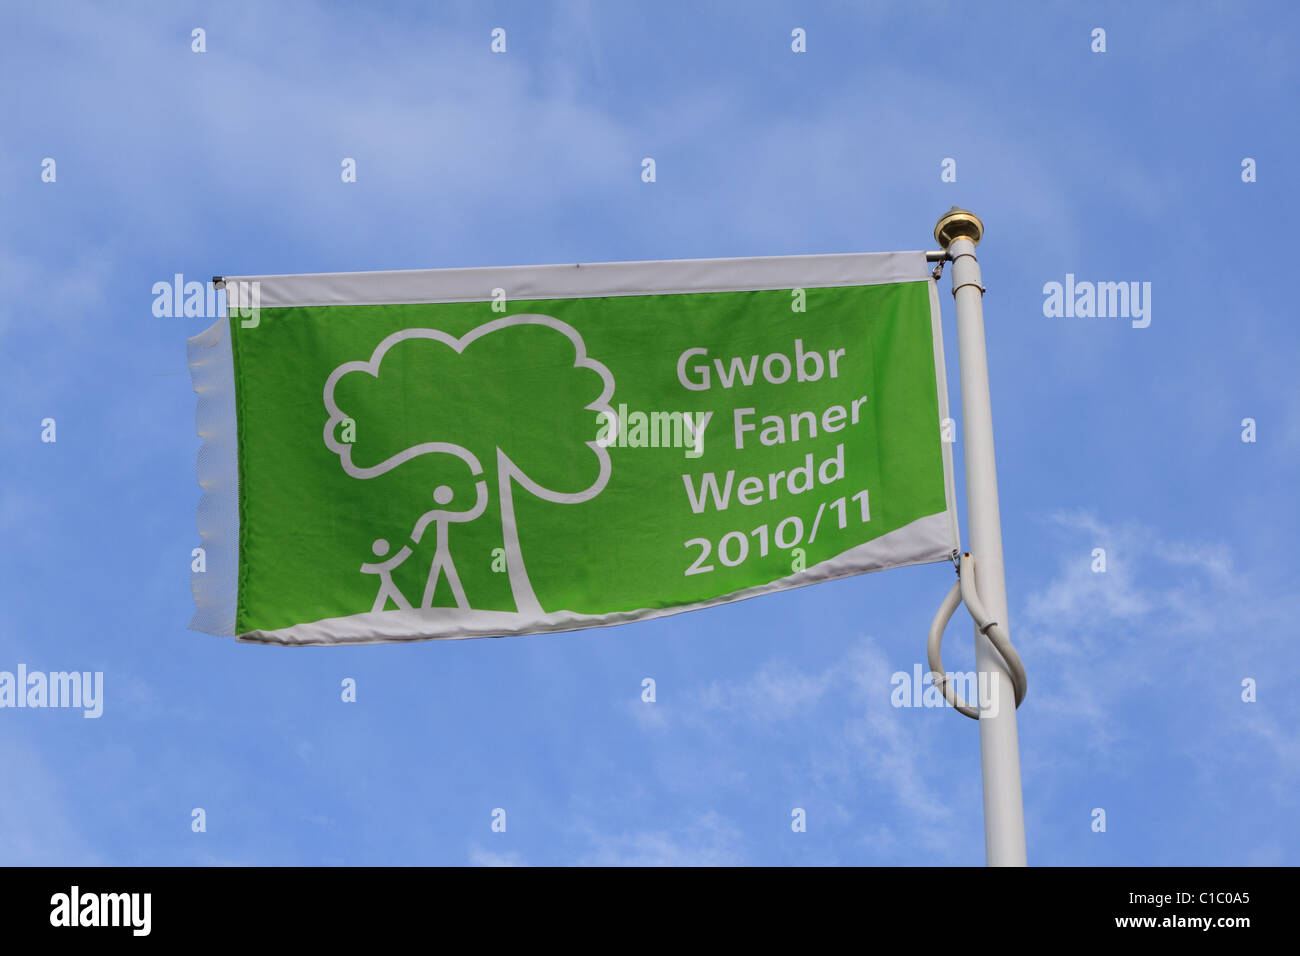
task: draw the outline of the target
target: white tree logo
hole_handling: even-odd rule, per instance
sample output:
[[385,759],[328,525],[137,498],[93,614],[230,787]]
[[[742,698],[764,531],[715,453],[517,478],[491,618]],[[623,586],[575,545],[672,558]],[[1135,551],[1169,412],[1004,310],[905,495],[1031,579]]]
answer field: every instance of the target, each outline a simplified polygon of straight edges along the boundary
[[[435,439],[408,446],[372,466],[359,466],[352,461],[353,444],[338,437],[341,424],[353,421],[336,402],[335,389],[345,376],[360,372],[378,381],[385,356],[401,342],[418,339],[435,340],[461,355],[474,342],[511,327],[540,325],[568,338],[575,352],[574,368],[597,372],[603,385],[599,398],[584,407],[617,427],[617,417],[610,405],[615,383],[607,366],[587,356],[584,341],[574,328],[554,317],[535,313],[497,318],[458,338],[436,329],[414,328],[397,331],[381,341],[368,360],[347,362],[334,369],[324,384],[324,404],[329,416],[324,429],[324,444],[338,457],[345,472],[353,478],[368,479],[380,476],[419,456],[431,454],[453,455],[465,463],[474,480],[475,502],[461,511],[446,508],[454,496],[450,487],[440,486],[433,491],[434,507],[416,516],[410,538],[418,544],[430,525],[435,525],[436,547],[419,607],[430,608],[439,581],[445,576],[460,610],[472,610],[450,552],[450,525],[472,521],[484,513],[489,500],[488,481],[479,458],[461,444]],[[513,493],[515,484],[542,500],[573,505],[592,499],[606,487],[611,473],[608,436],[603,442],[595,440],[584,442],[599,463],[598,476],[588,487],[572,493],[552,490],[531,479],[501,444],[496,445],[497,501],[502,522],[504,551],[510,587],[518,614],[533,616],[545,614],[532,588],[522,554],[514,512]],[[371,549],[380,561],[363,563],[360,572],[379,576],[380,586],[371,611],[384,611],[390,601],[400,610],[413,610],[413,605],[392,581],[392,571],[412,554],[412,549],[404,546],[391,556],[388,541],[376,539]]]

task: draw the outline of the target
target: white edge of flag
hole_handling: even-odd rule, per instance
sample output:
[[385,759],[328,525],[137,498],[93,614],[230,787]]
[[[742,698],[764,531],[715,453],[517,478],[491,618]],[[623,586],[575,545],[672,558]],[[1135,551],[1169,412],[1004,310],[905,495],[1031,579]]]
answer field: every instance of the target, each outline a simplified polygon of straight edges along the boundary
[[187,351],[193,387],[198,396],[196,406],[196,431],[203,440],[195,463],[199,483],[203,490],[197,511],[197,523],[205,566],[201,572],[191,571],[191,584],[196,610],[189,626],[194,630],[225,636],[234,635],[237,609],[240,528],[239,509],[236,409],[232,352],[228,319],[222,318],[202,333],[188,340]]
[[[291,275],[226,276],[227,306],[273,308],[304,306],[405,304],[492,301],[495,289],[502,289],[509,301],[547,299],[839,287],[930,280],[924,251],[741,258],[670,260]],[[257,283],[258,301],[248,301],[251,283]]]

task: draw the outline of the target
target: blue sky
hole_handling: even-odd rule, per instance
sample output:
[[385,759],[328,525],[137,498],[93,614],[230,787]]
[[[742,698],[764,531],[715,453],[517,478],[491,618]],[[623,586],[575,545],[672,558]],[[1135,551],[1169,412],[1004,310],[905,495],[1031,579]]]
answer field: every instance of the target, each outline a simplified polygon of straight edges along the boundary
[[[1033,864],[1295,864],[1300,856],[1295,555],[1300,399],[1292,378],[1300,337],[1288,262],[1294,183],[1297,14],[1289,4],[448,4],[48,4],[5,8],[0,55],[0,669],[103,671],[106,703],[98,721],[67,710],[0,710],[0,862],[77,864],[976,864],[984,861],[977,727],[950,711],[890,707],[890,674],[923,661],[926,626],[953,577],[942,564],[890,571],[646,623],[555,636],[352,648],[268,649],[188,631],[198,444],[184,343],[210,320],[154,317],[151,284],[173,277],[933,248],[934,219],[954,203],[977,211],[988,231],[980,247],[1013,638],[1030,672],[1030,694],[1019,715],[1029,856]],[[1152,323],[1043,316],[1043,284],[1078,279],[1152,283]],[[961,671],[973,665],[967,628],[953,625],[944,663]],[[950,380],[956,392],[956,340],[946,275],[941,287]],[[357,158],[358,183],[340,183],[340,158]],[[489,52],[492,28],[507,29],[507,54]],[[657,159],[657,183],[641,182],[641,157]],[[358,702],[340,702],[342,678],[357,680]],[[807,30],[807,53],[790,52],[793,28]],[[791,832],[793,807],[807,810],[807,833]],[[206,29],[207,53],[190,52],[193,28]],[[957,160],[957,183],[940,182],[944,158]],[[43,418],[57,420],[57,443],[41,442]],[[1107,549],[1107,573],[1090,571],[1095,547]],[[655,704],[639,699],[644,676],[657,681]],[[1241,181],[1243,158],[1257,161],[1258,182]],[[507,832],[490,830],[495,807],[507,809]],[[1106,29],[1106,53],[1090,52],[1095,27]],[[56,159],[57,181],[41,182],[43,158]],[[207,832],[191,832],[194,807],[206,810]],[[1106,809],[1106,832],[1092,831],[1092,809]],[[1256,419],[1257,441],[1241,441],[1245,417]]]

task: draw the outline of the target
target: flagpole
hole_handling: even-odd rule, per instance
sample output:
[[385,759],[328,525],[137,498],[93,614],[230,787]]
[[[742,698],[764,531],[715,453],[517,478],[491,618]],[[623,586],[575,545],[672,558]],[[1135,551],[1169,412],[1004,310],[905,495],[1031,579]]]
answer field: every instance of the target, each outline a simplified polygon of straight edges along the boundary
[[[938,220],[933,233],[951,260],[958,340],[969,550],[974,559],[976,592],[991,617],[1009,631],[982,299],[984,290],[975,248],[982,237],[983,224],[973,213],[954,207]],[[1014,686],[1006,667],[989,638],[975,628],[975,652],[981,712],[979,720],[987,865],[993,866],[1025,866],[1027,861]]]

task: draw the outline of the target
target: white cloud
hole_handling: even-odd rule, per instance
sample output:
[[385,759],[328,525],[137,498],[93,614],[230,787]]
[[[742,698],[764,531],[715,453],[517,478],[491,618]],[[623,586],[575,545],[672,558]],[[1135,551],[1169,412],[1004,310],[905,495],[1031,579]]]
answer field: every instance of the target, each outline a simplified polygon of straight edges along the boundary
[[0,766],[4,766],[7,785],[0,789],[0,859],[6,866],[99,865],[104,862],[78,824],[74,805],[82,798],[77,795],[66,795],[66,780],[54,771],[49,761],[26,743],[15,724],[15,713],[9,712],[6,721],[7,730],[0,738]]
[[718,813],[710,811],[694,822],[676,828],[608,835],[588,830],[587,835],[594,847],[579,860],[583,865],[604,866],[723,866],[738,865],[744,862],[742,834],[732,823]]
[[[713,682],[683,692],[681,703],[662,705],[655,718],[656,776],[673,781],[686,799],[737,799],[726,794],[751,789],[756,752],[769,777],[816,810],[817,825],[866,833],[862,839],[879,857],[915,861],[918,847],[926,860],[957,862],[979,845],[979,835],[953,836],[958,817],[953,808],[964,801],[979,800],[978,786],[933,757],[948,745],[965,720],[946,710],[897,709],[891,705],[891,676],[898,668],[871,637],[853,642],[843,656],[824,669],[810,672],[787,660],[769,661],[749,677]],[[915,655],[923,654],[924,634],[915,635]],[[966,755],[975,764],[976,749]]]
[[486,849],[476,844],[470,847],[468,856],[470,865],[488,867],[520,867],[526,865],[518,852],[509,851],[501,852]]
[[[1300,710],[1289,679],[1300,667],[1292,634],[1300,600],[1294,589],[1275,590],[1261,573],[1237,571],[1233,551],[1223,544],[1172,540],[1139,523],[1110,524],[1084,512],[1054,516],[1061,564],[1048,581],[1027,596],[1018,623],[1013,612],[1012,636],[1028,667],[1031,689],[1021,716],[1022,765],[1039,813],[1059,819],[1063,799],[1090,801],[1116,773],[1147,765],[1153,777],[1139,781],[1142,788],[1170,787],[1211,805],[1232,805],[1244,781],[1259,781],[1282,804],[1295,804],[1294,788],[1300,773],[1300,741],[1294,731]],[[1107,548],[1107,572],[1092,573],[1090,553],[1095,545]],[[1241,680],[1256,677],[1260,697],[1254,704],[1241,701]]]

